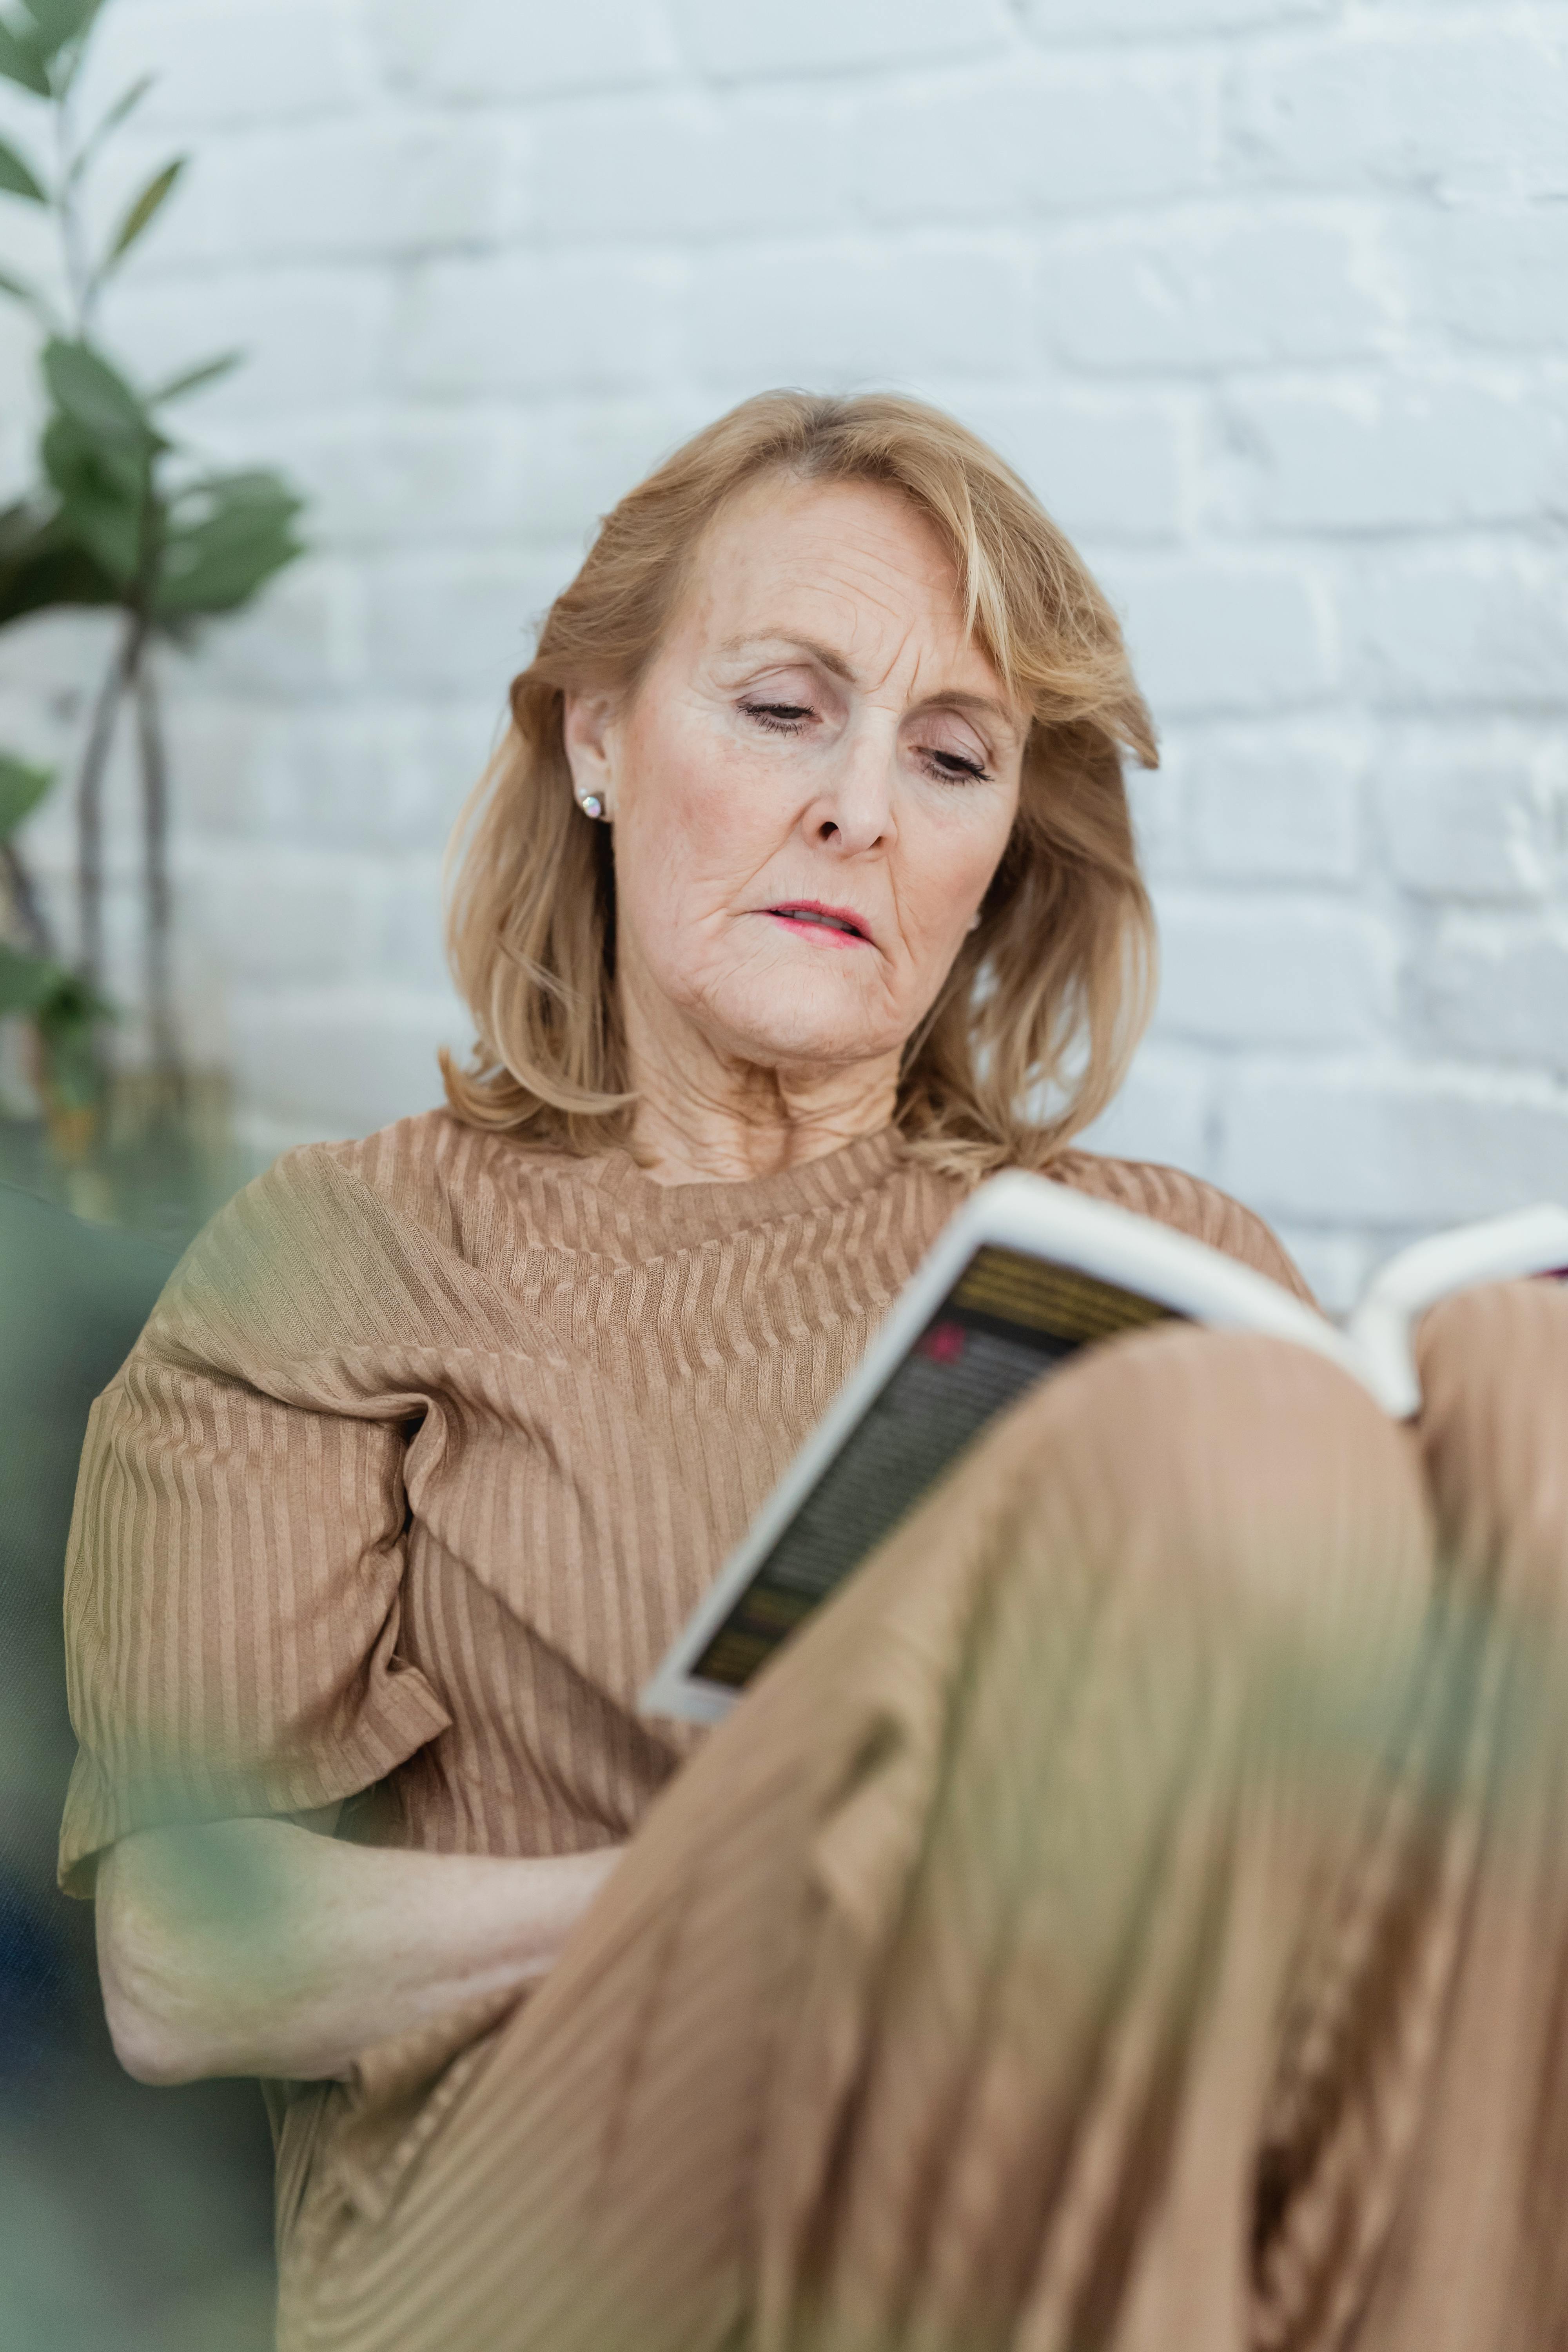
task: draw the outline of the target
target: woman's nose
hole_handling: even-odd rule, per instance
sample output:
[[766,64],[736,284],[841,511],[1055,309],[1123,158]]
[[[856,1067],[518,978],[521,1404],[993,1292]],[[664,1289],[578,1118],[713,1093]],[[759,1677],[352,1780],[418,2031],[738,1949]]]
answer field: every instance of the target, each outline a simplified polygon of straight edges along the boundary
[[843,746],[832,775],[813,813],[813,827],[817,841],[854,854],[889,845],[896,837],[894,809],[897,740],[883,741],[876,730],[868,730]]

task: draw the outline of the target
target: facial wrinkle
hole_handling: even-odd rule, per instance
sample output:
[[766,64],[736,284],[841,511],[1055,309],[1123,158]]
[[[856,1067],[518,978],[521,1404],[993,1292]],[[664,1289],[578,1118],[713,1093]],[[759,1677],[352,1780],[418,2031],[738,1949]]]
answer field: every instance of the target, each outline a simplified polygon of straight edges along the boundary
[[[666,1181],[743,1173],[813,1156],[892,1117],[904,1045],[927,1014],[1003,847],[1017,785],[1008,768],[975,785],[945,782],[909,726],[913,710],[952,700],[941,734],[962,729],[963,702],[995,706],[996,677],[956,613],[952,574],[907,505],[838,488],[797,499],[751,502],[708,540],[709,565],[638,694],[616,845],[623,946],[621,978],[639,1150]],[[768,912],[795,900],[847,907],[869,928],[856,944]],[[798,725],[763,729],[746,705],[769,699],[811,705]],[[984,728],[967,744],[990,766],[992,740]]]

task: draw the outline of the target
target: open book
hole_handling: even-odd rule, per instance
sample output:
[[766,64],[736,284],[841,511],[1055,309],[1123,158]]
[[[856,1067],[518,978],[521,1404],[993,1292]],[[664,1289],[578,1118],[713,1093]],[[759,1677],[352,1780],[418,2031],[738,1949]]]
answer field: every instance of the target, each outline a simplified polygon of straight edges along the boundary
[[1479,1282],[1547,1274],[1568,1279],[1568,1209],[1542,1205],[1415,1244],[1384,1264],[1342,1328],[1272,1281],[1172,1228],[1026,1173],[1006,1173],[978,1188],[949,1224],[891,1310],[867,1353],[641,1695],[643,1713],[715,1722],[799,1622],[868,1555],[995,1415],[1078,1349],[1108,1336],[1174,1318],[1270,1334],[1330,1356],[1397,1419],[1420,1406],[1411,1341],[1418,1317],[1441,1297]]

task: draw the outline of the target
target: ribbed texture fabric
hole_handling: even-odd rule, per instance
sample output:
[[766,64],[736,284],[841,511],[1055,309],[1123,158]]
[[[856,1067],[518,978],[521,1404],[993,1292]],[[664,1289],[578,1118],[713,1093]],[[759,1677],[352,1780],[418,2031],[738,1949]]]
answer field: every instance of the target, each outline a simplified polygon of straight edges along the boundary
[[1163,1327],[1089,1354],[1020,1402],[823,1610],[673,1782],[532,1999],[468,2042],[399,2132],[374,2128],[364,2084],[331,2090],[313,2162],[297,2164],[284,2210],[280,2352],[1560,2352],[1568,2336],[1563,2199],[1568,2177],[1568,1871],[1563,1866],[1568,1640],[1568,1288],[1521,1284],[1466,1295],[1428,1316],[1420,1346],[1428,1408],[1412,1432],[1321,1357],[1254,1334]]
[[[889,1131],[776,1178],[660,1188],[623,1152],[581,1160],[479,1132],[436,1112],[359,1142],[290,1153],[228,1205],[186,1256],[125,1367],[93,1410],[79,1490],[65,1591],[70,1696],[80,1747],[61,1832],[62,1881],[88,1892],[98,1853],[132,1830],[188,1819],[304,1812],[356,1800],[339,1833],[443,1851],[542,1856],[626,1840],[700,1734],[637,1717],[636,1695],[959,1202],[958,1188],[913,1164]],[[492,2013],[465,2013],[363,2054],[351,2086],[290,2094],[279,2148],[279,2210],[288,2217],[313,2165],[374,2212],[405,2150],[435,2129]],[[1299,1279],[1264,1226],[1221,1195],[1177,1172],[1072,1154],[1053,1171],[1066,1183],[1170,1222],[1299,1288]]]
[[[126,1366],[94,1409],[81,1474],[66,1591],[72,1704],[81,1750],[67,1805],[60,1863],[66,1884],[86,1890],[93,1854],[131,1830],[176,1819],[310,1811],[387,1783],[371,1834],[445,1851],[549,1854],[627,1837],[691,1738],[636,1717],[635,1695],[956,1205],[956,1188],[911,1164],[889,1131],[773,1179],[660,1188],[623,1152],[586,1160],[532,1151],[431,1113],[359,1142],[291,1153],[224,1210],[185,1259]],[[1289,1265],[1258,1222],[1194,1179],[1078,1154],[1061,1164],[1064,1181],[1169,1221],[1289,1281]]]

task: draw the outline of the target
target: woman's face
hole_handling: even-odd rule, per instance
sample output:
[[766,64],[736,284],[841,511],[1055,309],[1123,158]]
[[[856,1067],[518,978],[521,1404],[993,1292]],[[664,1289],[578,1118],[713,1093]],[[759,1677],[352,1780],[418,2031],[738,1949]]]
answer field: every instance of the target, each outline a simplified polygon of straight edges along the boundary
[[672,1014],[722,1056],[774,1067],[845,1066],[896,1055],[933,1002],[1000,862],[1016,809],[1025,729],[985,656],[965,637],[954,570],[930,526],[898,493],[872,485],[812,485],[773,478],[741,496],[712,524],[663,647],[626,708],[590,696],[568,698],[565,735],[577,793],[598,793],[614,824],[619,980],[630,1023],[668,1034]]

